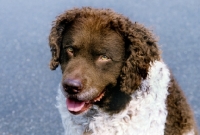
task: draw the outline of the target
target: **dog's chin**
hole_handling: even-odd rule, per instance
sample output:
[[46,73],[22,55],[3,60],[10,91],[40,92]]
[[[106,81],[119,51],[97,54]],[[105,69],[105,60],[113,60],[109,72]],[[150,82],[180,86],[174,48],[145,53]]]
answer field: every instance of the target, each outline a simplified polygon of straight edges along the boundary
[[105,91],[104,91],[95,98],[89,101],[81,101],[75,98],[69,98],[71,97],[66,98],[66,102],[67,108],[69,112],[75,115],[81,114],[81,113],[85,112],[90,109],[91,106],[96,102],[101,100],[104,95]]

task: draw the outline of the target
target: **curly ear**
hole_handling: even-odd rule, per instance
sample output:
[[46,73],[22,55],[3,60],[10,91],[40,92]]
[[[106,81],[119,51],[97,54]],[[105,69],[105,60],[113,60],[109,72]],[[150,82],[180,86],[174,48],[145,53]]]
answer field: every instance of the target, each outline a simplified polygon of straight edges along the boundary
[[121,77],[121,91],[122,91],[128,94],[131,94],[140,87],[141,83],[141,81],[145,79],[147,77],[149,68],[151,63],[152,63],[156,60],[160,60],[160,52],[155,39],[151,32],[147,29],[142,26],[142,25],[135,23],[134,24],[127,20],[125,20],[129,22],[125,26],[129,28],[120,28],[120,31],[123,32],[126,43],[126,60],[122,69],[120,77]]
[[66,12],[62,14],[56,18],[56,21],[54,21],[52,27],[49,37],[49,45],[51,49],[52,54],[52,58],[50,62],[50,69],[54,70],[59,66],[60,62],[60,48],[62,43],[63,33],[66,29],[66,27],[70,25],[75,19],[79,14],[77,13],[80,12],[79,9],[72,9],[74,10],[69,10]]
[[61,38],[61,34],[58,34],[58,30],[57,27],[53,26],[55,27],[52,27],[51,32],[49,36],[49,45],[51,49],[52,54],[52,58],[50,62],[50,69],[53,70],[54,70],[58,67],[59,63],[60,47],[60,43],[59,38]]

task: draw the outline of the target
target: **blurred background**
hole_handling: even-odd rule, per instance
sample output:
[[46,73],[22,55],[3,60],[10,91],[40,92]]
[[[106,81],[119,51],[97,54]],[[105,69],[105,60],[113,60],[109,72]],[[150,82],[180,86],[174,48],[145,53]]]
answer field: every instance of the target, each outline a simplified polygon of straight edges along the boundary
[[62,13],[66,10],[75,7],[90,6],[98,8],[110,8],[128,17],[132,20],[143,24],[147,27],[152,29],[154,33],[158,36],[159,42],[163,52],[162,55],[167,64],[173,72],[180,85],[183,89],[188,100],[194,110],[195,115],[198,125],[200,125],[200,105],[198,100],[200,99],[200,77],[199,73],[200,69],[200,16],[200,0],[176,0],[172,1],[160,0],[124,0],[122,1],[110,0],[35,0],[0,0],[0,135],[60,135],[63,131],[61,120],[58,112],[55,106],[58,83],[61,79],[60,67],[55,71],[50,71],[48,66],[51,55],[48,45],[48,37],[51,27],[52,22],[56,16]]

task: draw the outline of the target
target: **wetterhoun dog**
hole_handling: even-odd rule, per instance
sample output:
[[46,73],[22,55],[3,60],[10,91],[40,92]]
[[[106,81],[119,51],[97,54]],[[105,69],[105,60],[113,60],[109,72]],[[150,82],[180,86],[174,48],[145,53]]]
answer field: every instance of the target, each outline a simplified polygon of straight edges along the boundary
[[167,67],[161,57],[160,52],[155,39],[151,32],[143,26],[135,22],[132,22],[127,18],[110,10],[106,9],[82,8],[69,10],[57,17],[57,19],[54,23],[49,38],[50,46],[52,53],[52,59],[50,63],[50,67],[53,71],[60,63],[63,75],[57,98],[58,102],[57,106],[59,110],[65,130],[65,135],[80,135],[84,134],[97,135],[185,135],[197,135],[197,132],[192,112],[181,90]]

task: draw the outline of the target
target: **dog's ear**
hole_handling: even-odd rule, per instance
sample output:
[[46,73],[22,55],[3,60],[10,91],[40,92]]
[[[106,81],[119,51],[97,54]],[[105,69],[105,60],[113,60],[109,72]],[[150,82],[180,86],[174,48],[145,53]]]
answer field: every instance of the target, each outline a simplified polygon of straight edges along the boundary
[[121,34],[124,35],[125,44],[126,54],[125,62],[122,68],[120,77],[121,79],[121,91],[122,91],[128,94],[131,94],[140,87],[142,80],[146,79],[151,62],[152,63],[156,60],[160,60],[160,52],[155,39],[152,33],[147,29],[141,25],[139,24],[128,21],[128,19],[124,19],[122,23],[121,19],[119,24],[125,23],[122,25],[118,25],[120,26],[118,29]]
[[[51,49],[52,57],[50,63],[50,69],[53,70],[54,70],[58,67],[59,63],[60,51],[61,41],[60,41],[62,37],[61,30],[59,30],[60,29],[56,26],[53,26],[51,30],[51,32],[49,36],[49,45]],[[60,31],[60,33],[58,32]]]
[[49,45],[51,49],[52,54],[52,58],[50,62],[50,69],[54,70],[59,66],[60,62],[60,53],[61,47],[60,49],[62,42],[63,34],[66,30],[73,22],[77,16],[78,15],[77,12],[81,12],[75,9],[74,10],[70,10],[62,14],[56,18],[56,21],[54,21],[52,27],[49,37]]

